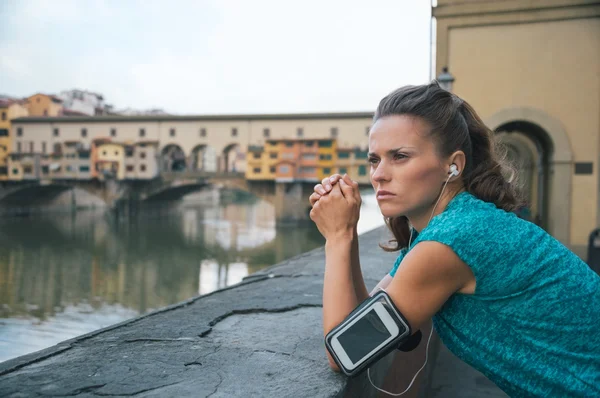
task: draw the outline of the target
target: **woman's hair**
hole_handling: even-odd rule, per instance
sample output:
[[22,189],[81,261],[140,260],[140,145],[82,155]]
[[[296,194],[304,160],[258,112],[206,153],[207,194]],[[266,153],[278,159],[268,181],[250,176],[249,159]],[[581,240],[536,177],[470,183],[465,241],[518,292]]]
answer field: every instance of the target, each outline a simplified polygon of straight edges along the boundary
[[[434,141],[440,157],[446,157],[459,150],[463,151],[466,157],[466,164],[461,176],[466,190],[484,201],[494,203],[497,207],[510,212],[519,208],[523,203],[512,178],[506,179],[506,175],[514,175],[514,171],[501,157],[495,142],[494,134],[482,121],[471,106],[457,96],[441,88],[434,80],[431,84],[416,86],[404,86],[389,94],[381,100],[375,113],[373,123],[384,117],[394,115],[408,115],[420,118],[428,123],[431,128],[429,135]],[[386,217],[386,223],[395,237],[389,242],[391,246],[381,246],[385,251],[395,251],[406,247],[410,238],[410,230],[407,216]]]

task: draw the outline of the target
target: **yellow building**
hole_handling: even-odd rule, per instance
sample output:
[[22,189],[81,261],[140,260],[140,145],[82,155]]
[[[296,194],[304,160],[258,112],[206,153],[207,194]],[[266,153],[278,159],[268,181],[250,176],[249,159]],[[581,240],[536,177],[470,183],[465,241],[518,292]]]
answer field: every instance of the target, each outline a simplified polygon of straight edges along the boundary
[[9,162],[8,155],[11,151],[12,145],[12,134],[17,134],[17,132],[11,132],[11,120],[23,116],[27,116],[27,110],[22,101],[14,100],[0,100],[0,181],[10,179],[10,172],[8,164]]
[[432,11],[436,26],[436,77],[449,76],[455,80],[450,89],[470,103],[490,128],[497,132],[508,151],[509,158],[521,169],[520,177],[535,221],[584,258],[590,232],[600,225],[600,172],[600,117],[600,2],[584,0],[532,0],[528,1],[456,0],[438,0]]
[[26,106],[28,110],[30,116],[50,116],[54,117],[59,116],[62,114],[63,107],[61,99],[53,95],[48,95],[39,93],[31,96],[26,99]]
[[330,140],[318,140],[317,163],[317,179],[320,180],[334,173],[337,160],[337,142],[334,138]]
[[95,159],[95,164],[93,165],[98,174],[97,174],[100,180],[114,178],[118,180],[123,180],[125,177],[125,148],[123,144],[119,143],[104,143],[92,149],[97,153],[91,157]]

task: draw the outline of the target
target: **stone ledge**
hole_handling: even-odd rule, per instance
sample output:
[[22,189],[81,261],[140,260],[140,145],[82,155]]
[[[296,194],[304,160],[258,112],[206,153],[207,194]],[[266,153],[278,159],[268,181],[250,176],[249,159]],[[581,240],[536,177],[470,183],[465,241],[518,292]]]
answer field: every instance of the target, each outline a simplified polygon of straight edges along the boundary
[[[322,248],[295,257],[247,278],[239,284],[162,309],[140,317],[69,340],[44,350],[0,363],[0,397],[45,396],[128,396],[161,397],[165,396],[222,397],[241,396],[282,397],[375,397],[379,394],[370,384],[365,374],[350,379],[329,369],[322,338],[321,309],[324,253]],[[373,366],[372,376],[377,385],[394,392],[403,391],[424,361],[424,343],[411,353],[394,352]],[[361,264],[368,287],[374,286],[389,270],[396,254],[383,252],[376,244],[387,239],[387,232],[381,228],[360,236]],[[430,359],[430,365],[404,397],[429,396],[431,380],[436,380],[436,360]],[[452,387],[442,383],[436,393]],[[444,366],[453,366],[452,360],[444,359]],[[433,348],[429,358],[436,356]]]

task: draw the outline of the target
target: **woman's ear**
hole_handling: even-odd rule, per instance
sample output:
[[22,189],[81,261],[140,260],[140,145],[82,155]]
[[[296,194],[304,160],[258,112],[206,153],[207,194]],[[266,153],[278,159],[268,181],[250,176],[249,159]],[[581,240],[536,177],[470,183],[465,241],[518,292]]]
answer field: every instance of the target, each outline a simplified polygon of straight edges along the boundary
[[463,172],[466,166],[466,157],[463,151],[455,151],[448,159],[448,170],[450,171],[451,165],[455,165],[458,174],[455,176],[460,176]]

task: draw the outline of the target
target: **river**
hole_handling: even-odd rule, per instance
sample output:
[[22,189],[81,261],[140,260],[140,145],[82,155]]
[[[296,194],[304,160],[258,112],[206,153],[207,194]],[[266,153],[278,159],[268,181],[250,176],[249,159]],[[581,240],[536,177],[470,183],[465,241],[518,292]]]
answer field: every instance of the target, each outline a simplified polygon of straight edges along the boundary
[[[276,227],[274,209],[270,204],[259,200],[221,199],[214,201],[187,200],[176,206],[147,209],[128,219],[116,219],[102,210],[79,210],[75,212],[50,212],[22,217],[3,217],[0,222],[0,362],[54,345],[61,341],[111,325],[166,306],[240,282],[247,275],[296,255],[323,246],[324,240],[314,225]],[[363,195],[359,234],[384,224],[371,190]]]

